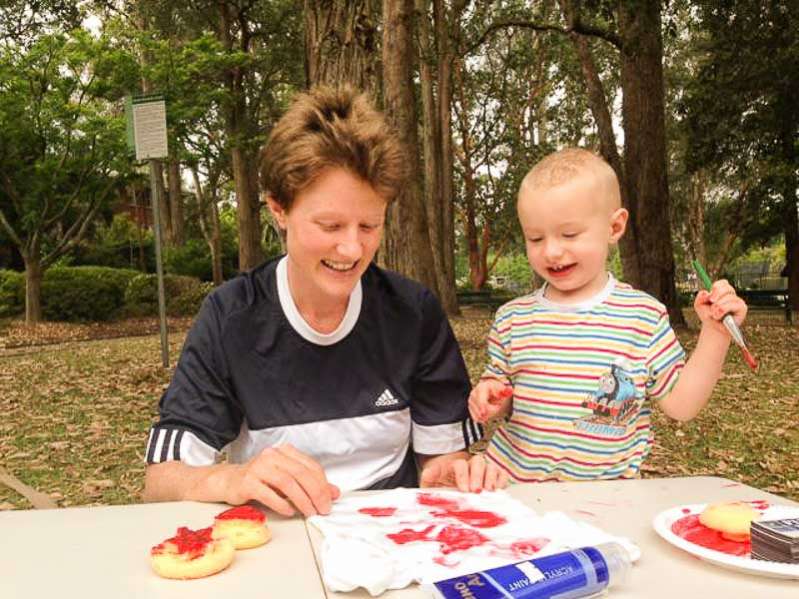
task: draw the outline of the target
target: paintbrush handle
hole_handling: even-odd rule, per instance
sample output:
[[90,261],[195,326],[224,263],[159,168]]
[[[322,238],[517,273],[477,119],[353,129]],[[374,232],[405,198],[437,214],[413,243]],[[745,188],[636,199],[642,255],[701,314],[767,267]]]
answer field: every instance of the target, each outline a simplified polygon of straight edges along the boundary
[[742,347],[746,347],[742,332],[734,320],[731,314],[728,314],[723,317],[722,321],[725,326],[729,332],[736,344]]

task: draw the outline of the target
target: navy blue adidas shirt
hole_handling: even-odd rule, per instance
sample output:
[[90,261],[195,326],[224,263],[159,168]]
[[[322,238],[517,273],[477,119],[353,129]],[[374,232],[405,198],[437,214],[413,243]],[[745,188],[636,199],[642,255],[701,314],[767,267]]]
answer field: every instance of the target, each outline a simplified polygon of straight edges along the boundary
[[160,420],[150,430],[146,459],[149,464],[178,459],[193,466],[213,465],[225,451],[230,462],[243,463],[270,446],[288,443],[319,461],[330,481],[345,490],[418,485],[413,453],[436,455],[461,450],[479,438],[483,431],[467,417],[468,375],[454,335],[437,299],[422,285],[371,264],[353,292],[340,328],[326,336],[311,329],[298,313],[288,289],[285,258],[270,261],[218,288],[207,297],[186,341],[172,381],[160,402]]

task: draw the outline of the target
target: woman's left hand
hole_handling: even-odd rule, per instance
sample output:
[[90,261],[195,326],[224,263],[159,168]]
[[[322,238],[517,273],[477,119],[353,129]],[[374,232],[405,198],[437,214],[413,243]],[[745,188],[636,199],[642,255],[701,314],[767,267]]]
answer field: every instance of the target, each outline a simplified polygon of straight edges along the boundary
[[462,492],[478,492],[482,490],[492,491],[506,487],[509,481],[507,473],[480,455],[469,456],[466,452],[458,452],[451,454],[425,458],[420,476],[420,487],[455,487]]

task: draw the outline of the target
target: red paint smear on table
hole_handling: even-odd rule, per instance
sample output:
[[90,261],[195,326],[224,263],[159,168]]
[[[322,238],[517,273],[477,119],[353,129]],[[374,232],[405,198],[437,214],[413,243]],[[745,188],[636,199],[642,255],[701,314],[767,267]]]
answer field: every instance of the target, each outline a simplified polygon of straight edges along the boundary
[[586,510],[582,510],[578,509],[579,510],[575,510],[575,513],[581,514],[593,517],[597,517],[595,513]]
[[734,556],[748,556],[751,550],[751,541],[734,541],[724,538],[720,532],[707,527],[699,522],[699,515],[689,515],[679,519],[672,524],[671,529],[674,534],[690,542],[700,546]]
[[392,516],[397,511],[397,507],[368,507],[359,509],[358,512],[375,517],[385,517]]
[[416,541],[427,542],[438,542],[441,547],[441,553],[445,555],[457,551],[465,550],[484,544],[490,540],[477,531],[467,528],[454,525],[449,525],[440,530],[435,537],[429,536],[435,525],[431,525],[419,531],[404,528],[401,532],[385,535],[396,544],[403,544]]
[[[176,535],[151,549],[151,554],[156,555],[166,553],[188,554],[191,560],[201,556],[207,546],[213,542],[212,535],[212,527],[209,527],[195,531],[185,527],[179,527],[177,531]],[[167,545],[173,546],[168,549]]]
[[755,509],[763,511],[769,508],[770,506],[769,502],[765,500],[753,500],[747,502]]
[[222,512],[215,517],[216,520],[246,520],[258,522],[265,522],[266,518],[264,513],[254,507],[245,505],[232,508]]

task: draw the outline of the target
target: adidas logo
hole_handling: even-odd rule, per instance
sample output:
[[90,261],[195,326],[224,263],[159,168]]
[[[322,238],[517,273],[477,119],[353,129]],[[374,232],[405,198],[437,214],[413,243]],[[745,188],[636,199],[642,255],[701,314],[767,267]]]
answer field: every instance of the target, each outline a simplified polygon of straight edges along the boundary
[[375,407],[382,407],[393,406],[399,404],[399,400],[396,399],[389,389],[386,389],[377,399],[375,402]]

